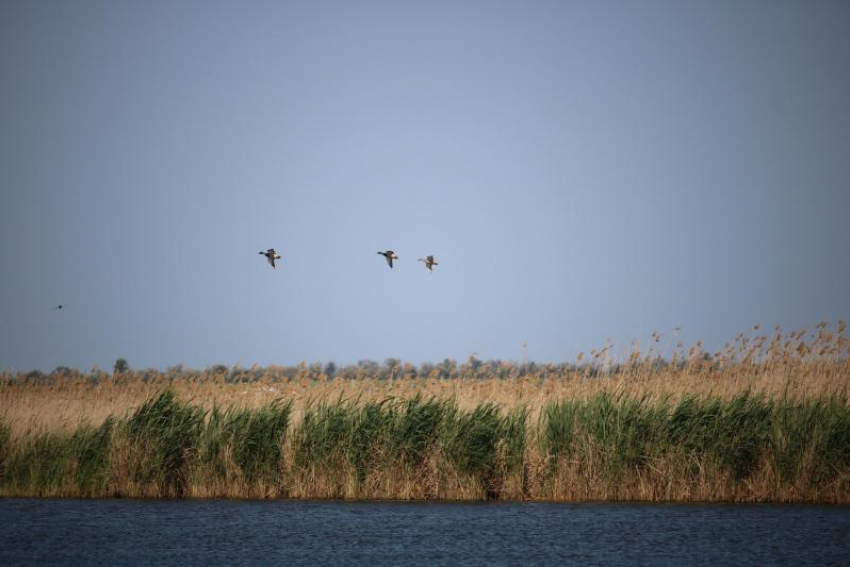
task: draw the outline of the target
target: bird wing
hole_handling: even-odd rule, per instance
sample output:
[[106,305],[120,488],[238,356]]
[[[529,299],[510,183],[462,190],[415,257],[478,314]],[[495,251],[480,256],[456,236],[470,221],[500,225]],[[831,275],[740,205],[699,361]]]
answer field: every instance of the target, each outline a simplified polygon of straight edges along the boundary
[[267,255],[267,259],[270,264],[274,269],[275,267],[275,260],[274,255]]
[[387,254],[386,257],[387,262],[390,268],[393,268],[393,259],[392,254]]

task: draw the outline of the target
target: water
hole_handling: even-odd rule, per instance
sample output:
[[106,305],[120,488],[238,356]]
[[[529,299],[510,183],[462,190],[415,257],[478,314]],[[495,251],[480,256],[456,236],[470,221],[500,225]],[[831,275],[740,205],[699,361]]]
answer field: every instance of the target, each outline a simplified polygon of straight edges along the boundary
[[0,565],[192,565],[237,564],[314,565],[321,564],[528,565],[721,564],[850,565],[850,507],[752,505],[560,504],[542,503],[476,504],[208,501],[48,500],[0,499]]

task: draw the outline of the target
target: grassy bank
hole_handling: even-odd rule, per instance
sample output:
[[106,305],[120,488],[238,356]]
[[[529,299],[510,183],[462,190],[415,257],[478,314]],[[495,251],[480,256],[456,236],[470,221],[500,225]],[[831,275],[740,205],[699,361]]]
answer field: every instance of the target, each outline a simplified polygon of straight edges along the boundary
[[417,397],[406,400],[341,400],[311,404],[294,421],[291,402],[276,401],[254,409],[215,406],[210,409],[182,401],[170,389],[153,396],[128,416],[56,431],[34,429],[13,434],[9,424],[0,425],[0,494],[7,496],[226,497],[494,500],[500,499],[692,501],[850,502],[850,408],[844,395],[797,399],[742,393],[732,398],[685,396],[676,399],[603,392],[585,399],[567,399],[545,405],[534,419],[522,405],[506,409],[487,401],[463,410],[453,400]]

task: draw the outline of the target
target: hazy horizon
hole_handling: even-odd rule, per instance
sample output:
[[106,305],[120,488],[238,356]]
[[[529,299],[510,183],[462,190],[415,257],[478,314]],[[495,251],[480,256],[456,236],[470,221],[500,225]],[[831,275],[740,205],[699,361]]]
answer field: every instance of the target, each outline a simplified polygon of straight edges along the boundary
[[[656,330],[668,341],[677,326],[686,345],[701,339],[711,351],[758,323],[766,333],[778,324],[787,331],[850,318],[850,159],[850,3],[837,1],[654,2],[209,2],[5,1],[0,13],[0,369],[108,368],[121,357],[134,368],[240,366],[398,359],[418,364],[447,358],[522,359],[561,362],[613,340],[615,353],[626,351],[633,339],[646,346]],[[272,246],[283,256],[274,271],[258,252]],[[391,271],[377,251],[388,249],[400,257]],[[440,262],[431,275],[417,258],[431,254]]]

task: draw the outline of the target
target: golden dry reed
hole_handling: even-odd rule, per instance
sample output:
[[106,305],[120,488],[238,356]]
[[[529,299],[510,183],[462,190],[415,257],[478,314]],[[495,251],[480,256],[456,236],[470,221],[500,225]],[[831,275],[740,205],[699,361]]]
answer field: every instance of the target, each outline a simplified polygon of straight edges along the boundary
[[247,369],[218,367],[202,370],[134,371],[119,363],[112,374],[96,371],[86,374],[62,368],[47,374],[0,374],[0,495],[71,496],[308,498],[473,500],[479,499],[693,501],[850,502],[850,347],[844,321],[832,328],[824,322],[812,330],[738,337],[721,351],[707,353],[700,343],[687,347],[654,334],[649,347],[614,356],[612,345],[580,355],[576,364],[540,365],[476,360],[415,366],[389,358],[383,365],[368,361],[342,368],[322,364]]

